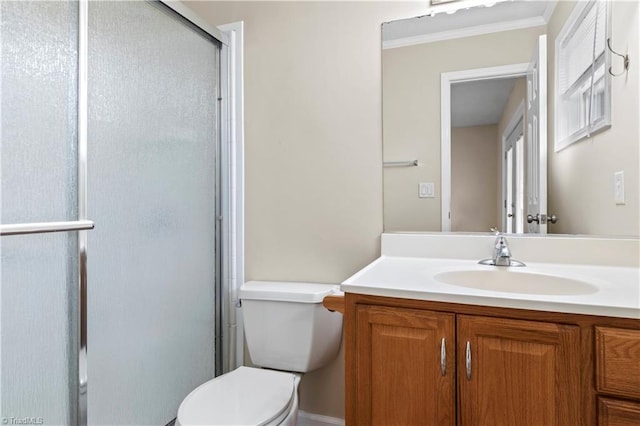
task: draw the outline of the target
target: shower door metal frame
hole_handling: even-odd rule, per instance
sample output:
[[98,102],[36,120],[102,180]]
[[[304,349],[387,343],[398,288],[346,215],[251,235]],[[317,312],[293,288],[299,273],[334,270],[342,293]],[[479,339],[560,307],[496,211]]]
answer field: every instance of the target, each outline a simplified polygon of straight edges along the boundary
[[[79,10],[78,57],[78,211],[79,219],[85,219],[87,215],[87,177],[88,109],[88,0],[80,0],[78,4]],[[78,386],[77,421],[80,426],[86,426],[88,422],[87,407],[88,403],[87,396],[88,378],[87,373],[87,249],[87,231],[79,231],[77,236],[78,258],[79,265],[78,270],[78,321],[79,325],[78,338]]]
[[76,418],[77,424],[83,426],[87,425],[87,366],[86,362],[87,348],[87,296],[87,270],[86,266],[87,258],[87,231],[94,229],[95,223],[87,218],[87,67],[88,49],[87,45],[88,33],[87,8],[88,0],[79,0],[78,5],[78,52],[77,134],[77,171],[78,175],[77,190],[78,215],[77,220],[71,221],[7,224],[0,224],[0,237],[20,235],[77,231],[78,269],[78,323],[78,355],[77,359],[78,367],[78,395]]
[[[88,136],[87,132],[88,114],[88,14],[89,0],[78,0],[78,71],[77,116],[77,164],[78,182],[77,186],[78,218],[74,221],[9,224],[0,224],[0,237],[44,233],[77,231],[78,265],[78,346],[77,354],[78,394],[76,421],[79,426],[88,425],[87,404],[88,377],[87,372],[87,231],[94,229],[95,223],[87,218],[87,150]],[[220,166],[220,155],[222,142],[229,139],[229,127],[221,117],[228,119],[228,70],[222,64],[228,64],[229,44],[226,36],[216,28],[206,23],[183,4],[168,0],[149,0],[171,10],[179,18],[197,31],[204,33],[222,45],[218,50],[219,82],[219,93],[216,94],[218,102],[217,112],[220,123],[216,137],[216,178],[230,171]],[[224,223],[220,208],[228,194],[223,193],[230,188],[216,183],[219,194],[216,194],[216,227],[215,231],[216,245],[216,280],[221,279],[221,250],[226,246],[220,239],[223,232]],[[216,376],[222,373],[222,358],[218,359],[217,353],[222,354],[222,338],[216,338],[215,346],[216,358]],[[216,302],[215,320],[217,329],[222,323],[223,308],[220,302]],[[219,288],[223,287],[221,281],[216,287],[216,299],[222,299],[218,296]],[[235,232],[227,227],[225,235]]]
[[234,364],[227,346],[231,340],[224,332],[232,332],[228,325],[234,309],[234,303],[231,296],[232,290],[232,278],[230,272],[233,268],[229,261],[243,255],[232,251],[231,243],[236,240],[236,225],[238,220],[242,222],[242,213],[238,219],[230,193],[232,189],[241,194],[243,189],[236,186],[233,175],[238,167],[231,157],[231,144],[235,130],[230,127],[235,117],[232,107],[232,94],[236,91],[231,86],[231,70],[238,58],[233,58],[231,50],[231,42],[226,34],[203,20],[183,3],[169,0],[147,0],[155,3],[159,3],[170,9],[189,26],[220,43],[220,48],[217,52],[218,58],[219,74],[217,100],[217,111],[219,122],[216,149],[216,188],[215,253],[215,296],[214,304],[215,310],[214,375],[218,376],[229,371]]

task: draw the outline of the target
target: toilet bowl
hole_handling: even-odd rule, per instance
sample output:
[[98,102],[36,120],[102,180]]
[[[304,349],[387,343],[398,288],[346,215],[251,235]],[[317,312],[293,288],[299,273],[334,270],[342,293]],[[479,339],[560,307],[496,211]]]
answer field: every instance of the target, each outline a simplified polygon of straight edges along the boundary
[[298,404],[298,384],[300,380],[300,374],[246,367],[239,367],[238,369],[218,377],[203,384],[191,392],[183,401],[178,411],[176,426],[215,425],[269,425],[292,426],[296,424]]
[[302,374],[322,367],[337,356],[342,334],[342,317],[339,313],[331,312],[322,307],[322,300],[326,295],[339,293],[339,287],[335,285],[282,282],[262,282],[252,281],[244,284],[239,292],[243,310],[245,337],[252,362],[262,368],[242,367],[208,381],[195,389],[184,399],[179,408],[176,422],[176,426],[215,425],[266,425],[295,426],[299,406],[298,387]]

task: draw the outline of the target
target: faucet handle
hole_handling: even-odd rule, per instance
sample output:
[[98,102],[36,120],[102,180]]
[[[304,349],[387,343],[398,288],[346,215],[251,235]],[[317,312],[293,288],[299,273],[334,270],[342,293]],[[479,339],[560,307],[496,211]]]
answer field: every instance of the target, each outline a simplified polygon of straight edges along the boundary
[[500,232],[498,228],[496,227],[491,227],[490,230],[492,232],[497,236],[500,235]]

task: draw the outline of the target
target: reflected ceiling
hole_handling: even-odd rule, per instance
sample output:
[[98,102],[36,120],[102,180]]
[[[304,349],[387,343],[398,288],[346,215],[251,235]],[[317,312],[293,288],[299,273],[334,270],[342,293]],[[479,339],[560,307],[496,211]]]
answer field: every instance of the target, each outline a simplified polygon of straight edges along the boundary
[[433,16],[428,15],[385,23],[382,37],[383,47],[393,47],[394,41],[414,38],[422,40],[426,38],[438,38],[449,33],[457,33],[461,30],[467,31],[471,28],[506,23],[513,28],[523,25],[530,26],[546,24],[555,6],[555,1],[505,1],[496,4],[492,7],[478,7],[466,10],[464,14],[458,14],[438,13]]

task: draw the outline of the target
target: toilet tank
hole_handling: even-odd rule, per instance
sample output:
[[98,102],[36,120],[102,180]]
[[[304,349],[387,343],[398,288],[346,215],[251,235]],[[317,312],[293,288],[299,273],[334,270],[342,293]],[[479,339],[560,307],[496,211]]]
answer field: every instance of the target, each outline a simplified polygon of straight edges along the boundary
[[326,295],[339,293],[339,285],[285,282],[251,281],[244,284],[239,291],[242,306],[245,336],[251,360],[257,366],[295,372],[308,372],[320,368],[336,357],[340,347],[342,332],[342,315],[337,312],[331,312],[322,306],[322,300]]

